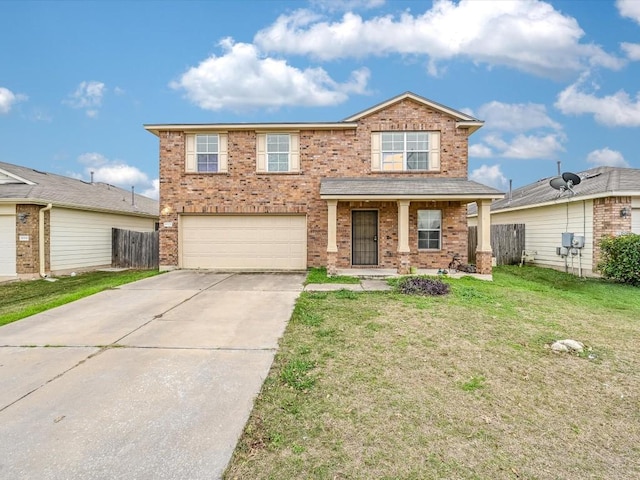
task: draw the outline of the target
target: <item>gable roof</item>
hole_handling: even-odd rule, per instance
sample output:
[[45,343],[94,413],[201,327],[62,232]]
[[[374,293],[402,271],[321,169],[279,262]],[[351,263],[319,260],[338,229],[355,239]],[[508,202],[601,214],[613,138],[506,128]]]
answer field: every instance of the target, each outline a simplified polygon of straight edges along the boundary
[[485,123],[476,118],[426,98],[408,91],[404,93],[369,108],[345,119],[344,122],[354,122],[366,116],[373,114],[405,99],[409,99],[456,118],[456,127],[468,127],[471,133],[480,128]]
[[[491,212],[507,210],[516,210],[557,203],[561,203],[613,196],[640,196],[640,169],[613,167],[602,167],[589,169],[578,173],[582,181],[573,187],[575,195],[568,191],[561,192],[552,188],[549,181],[557,176],[543,178],[534,183],[519,188],[512,191],[510,198],[508,193],[503,199],[492,202]],[[476,213],[475,209],[469,208],[470,216]]]
[[160,131],[176,131],[195,132],[215,129],[216,130],[281,130],[279,131],[308,129],[317,130],[328,130],[351,129],[357,128],[357,120],[404,100],[409,99],[456,118],[456,127],[469,129],[471,134],[485,123],[481,120],[410,92],[406,92],[402,94],[385,101],[338,122],[308,122],[286,123],[219,123],[197,124],[148,124],[142,125],[146,130],[159,137]]
[[151,217],[157,217],[159,212],[158,201],[136,194],[134,206],[131,202],[132,198],[131,192],[105,183],[90,183],[80,180],[51,173],[43,172],[21,166],[0,162],[0,203],[10,203],[45,204],[51,203],[55,206],[132,215]]

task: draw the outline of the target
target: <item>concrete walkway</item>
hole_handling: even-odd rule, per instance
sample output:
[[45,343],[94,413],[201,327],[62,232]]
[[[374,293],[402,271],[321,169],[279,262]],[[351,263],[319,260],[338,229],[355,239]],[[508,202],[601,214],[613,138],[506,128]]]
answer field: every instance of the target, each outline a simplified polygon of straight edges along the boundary
[[223,274],[207,272],[176,271],[107,291],[0,328],[0,478],[23,479],[218,479],[225,469],[252,408],[253,401],[270,369],[279,339],[293,310],[294,302],[302,290],[303,274]]

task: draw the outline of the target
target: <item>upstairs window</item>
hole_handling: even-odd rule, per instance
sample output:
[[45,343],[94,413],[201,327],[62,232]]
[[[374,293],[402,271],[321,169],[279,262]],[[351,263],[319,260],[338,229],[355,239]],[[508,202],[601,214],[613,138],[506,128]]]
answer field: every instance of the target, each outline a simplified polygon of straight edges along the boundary
[[300,172],[300,136],[298,132],[286,133],[279,132],[269,133],[265,133],[257,132],[257,143],[256,170],[260,173],[296,173]]
[[228,137],[227,133],[186,133],[185,171],[189,173],[227,173],[228,169]]
[[386,172],[419,171],[440,171],[440,158],[439,145],[440,133],[423,131],[412,132],[373,132],[372,137],[372,170]]
[[441,210],[418,210],[418,249],[428,249],[439,250],[441,247]]
[[266,134],[267,160],[267,172],[289,172],[290,139],[290,134]]
[[212,135],[196,135],[196,147],[197,169],[198,172],[219,172],[219,140],[218,135]]

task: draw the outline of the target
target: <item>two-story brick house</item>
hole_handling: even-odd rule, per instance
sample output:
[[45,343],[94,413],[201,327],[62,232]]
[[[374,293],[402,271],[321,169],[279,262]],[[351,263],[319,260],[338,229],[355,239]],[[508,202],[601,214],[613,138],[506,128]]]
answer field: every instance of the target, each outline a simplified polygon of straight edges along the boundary
[[484,124],[477,119],[409,92],[335,123],[185,124],[144,125],[160,139],[160,268],[195,268],[235,270],[295,270],[326,265],[329,272],[351,267],[392,268],[407,274],[410,268],[445,268],[455,253],[467,259],[467,203],[476,202],[479,206],[479,220],[477,266],[479,273],[491,273],[489,204],[504,195],[493,188],[468,180],[468,136]]

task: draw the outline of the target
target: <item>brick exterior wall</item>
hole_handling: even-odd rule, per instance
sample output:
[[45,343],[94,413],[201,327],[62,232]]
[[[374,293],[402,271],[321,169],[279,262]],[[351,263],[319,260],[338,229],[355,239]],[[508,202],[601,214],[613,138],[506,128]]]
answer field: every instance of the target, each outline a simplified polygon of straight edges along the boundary
[[[327,204],[319,195],[321,179],[329,177],[438,177],[467,178],[468,130],[463,128],[456,129],[456,119],[408,98],[360,119],[356,130],[300,130],[300,174],[256,173],[256,132],[251,130],[232,130],[228,132],[228,173],[185,173],[185,132],[160,131],[160,266],[166,268],[178,267],[178,216],[183,213],[306,213],[308,222],[307,261],[309,266],[327,266]],[[392,130],[441,131],[440,172],[403,172],[389,173],[371,172],[371,132]],[[355,208],[375,209],[379,211],[379,267],[397,269],[397,204],[393,202],[373,202],[362,204],[338,202],[338,253],[336,257],[338,267],[350,267],[351,210]],[[443,202],[427,207],[443,209],[443,249],[438,252],[413,252],[417,245],[417,211],[419,204],[411,204],[411,263],[423,268],[439,268],[447,265],[455,252],[467,259],[467,227],[465,206],[457,202]]]
[[[593,270],[596,271],[598,263],[600,259],[600,241],[603,236],[614,236],[631,232],[631,214],[632,204],[631,197],[607,197],[593,200]],[[630,211],[629,215],[625,218],[621,217],[620,212],[625,206]]]
[[[16,271],[18,275],[37,275],[39,272],[40,253],[39,255],[39,211],[44,206],[18,204],[16,207]],[[50,244],[49,239],[49,212],[45,212],[45,253],[46,257],[45,268],[48,273],[50,268],[49,259]],[[29,240],[20,240],[20,236],[28,236]],[[24,223],[20,218],[24,215]]]

